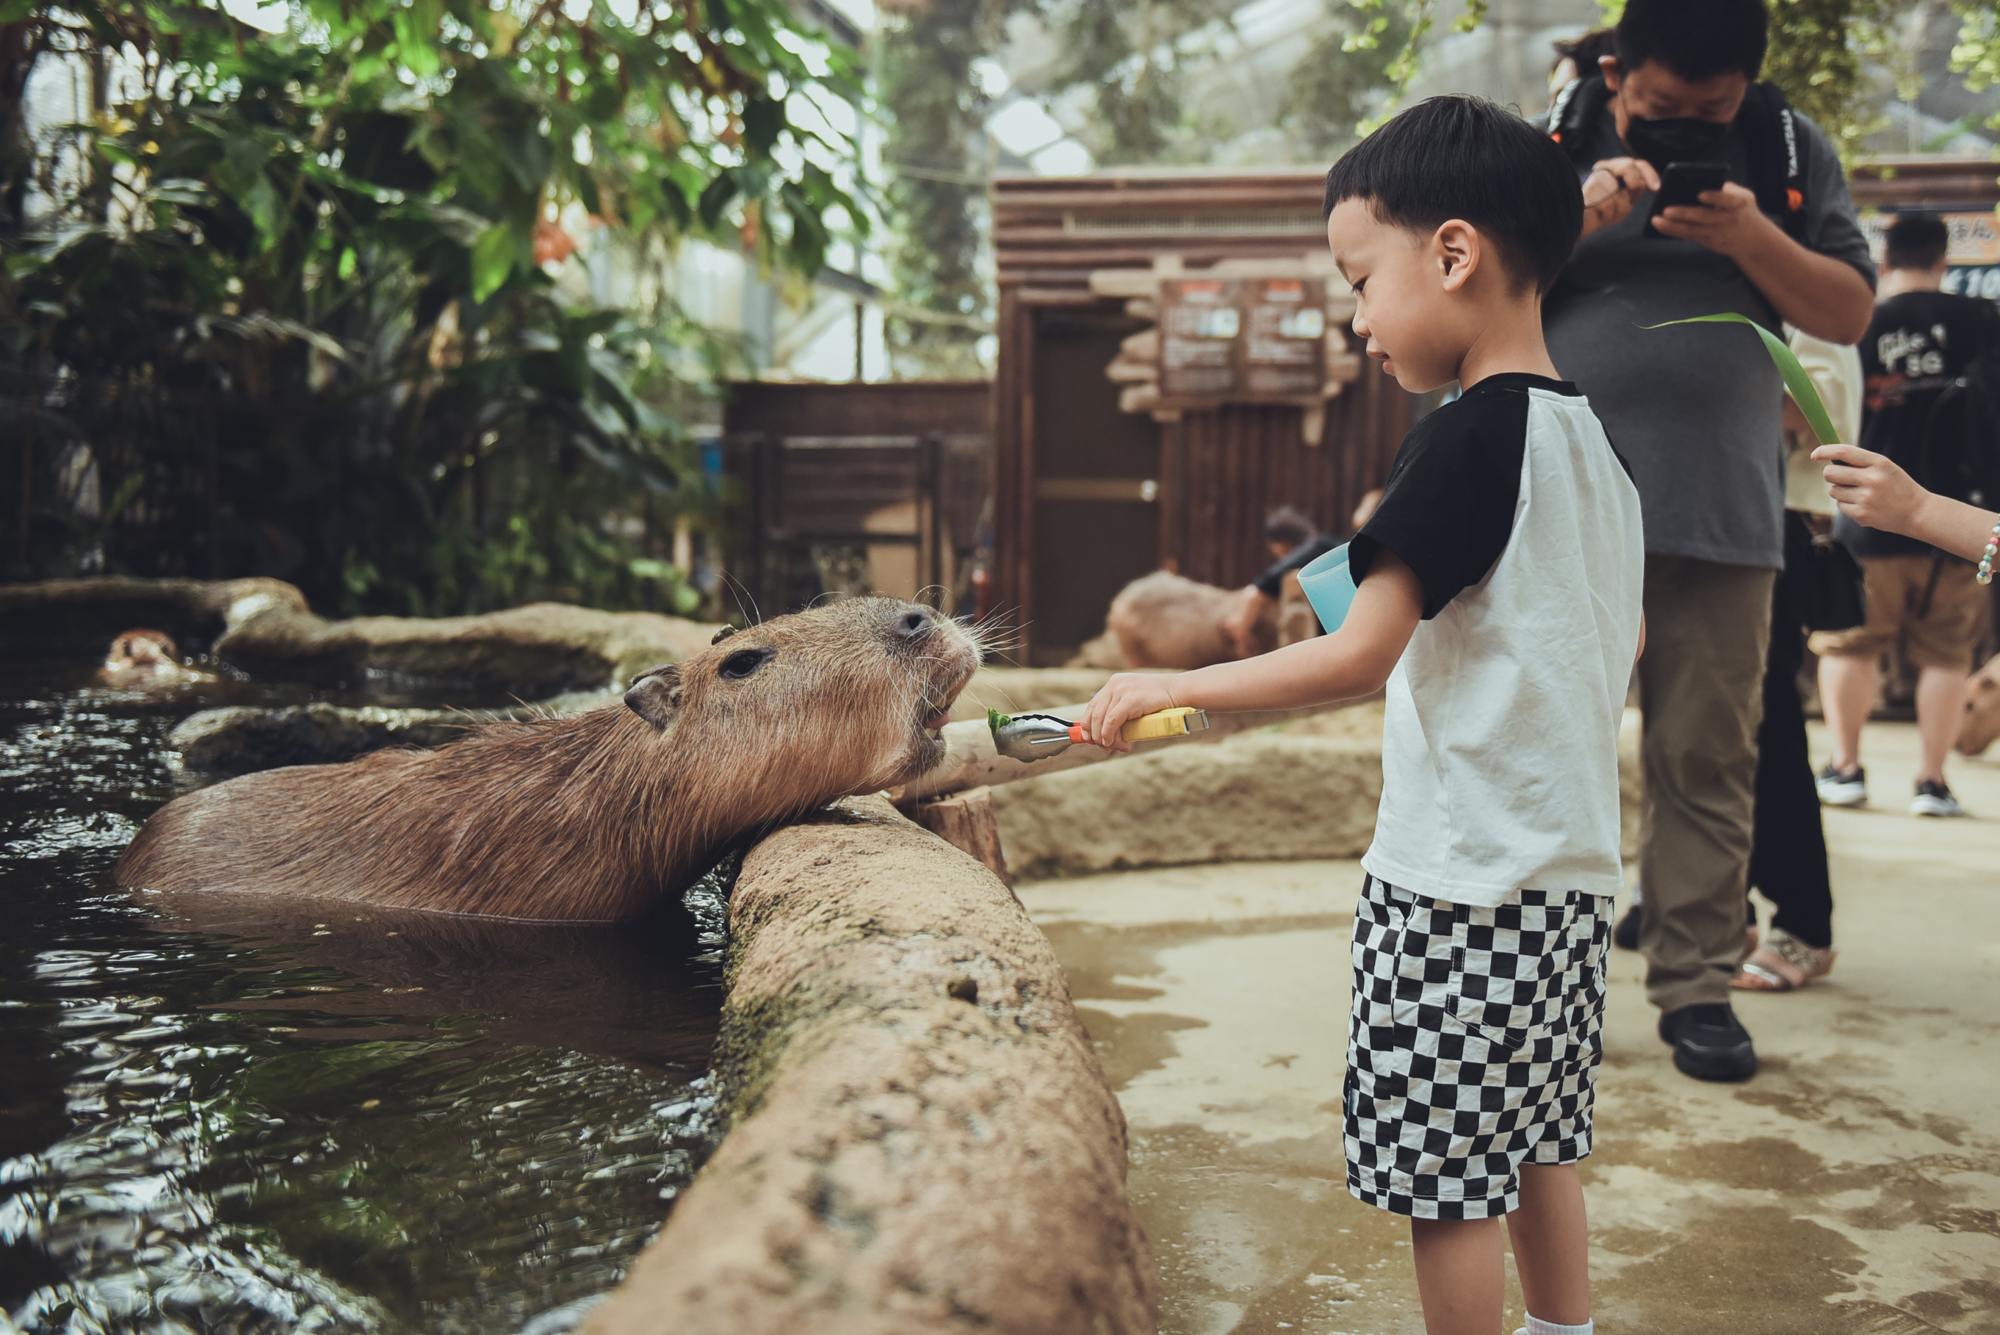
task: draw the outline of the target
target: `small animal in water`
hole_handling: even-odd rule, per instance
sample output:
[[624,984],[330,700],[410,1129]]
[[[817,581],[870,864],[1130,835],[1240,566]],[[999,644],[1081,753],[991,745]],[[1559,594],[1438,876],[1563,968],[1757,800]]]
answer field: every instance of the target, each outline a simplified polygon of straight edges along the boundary
[[115,638],[97,675],[101,684],[123,690],[150,690],[213,679],[207,674],[185,666],[180,662],[174,641],[164,632],[150,629],[131,629]]
[[885,598],[858,598],[719,634],[710,649],[636,677],[621,707],[564,717],[477,725],[465,739],[434,751],[380,751],[337,765],[291,767],[244,776],[179,797],[151,816],[115,868],[119,885],[156,890],[255,891],[310,895],[347,902],[531,920],[610,921],[635,919],[700,875],[731,840],[848,796],[899,784],[936,766],[945,748],[936,733],[981,660],[974,634],[929,607]]

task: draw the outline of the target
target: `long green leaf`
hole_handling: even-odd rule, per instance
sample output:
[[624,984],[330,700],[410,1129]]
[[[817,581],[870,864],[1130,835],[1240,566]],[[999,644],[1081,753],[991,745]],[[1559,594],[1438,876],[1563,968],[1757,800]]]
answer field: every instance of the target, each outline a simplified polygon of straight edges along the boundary
[[512,234],[505,223],[497,223],[487,228],[472,247],[473,296],[475,301],[483,302],[504,284],[514,267],[515,249]]
[[1837,432],[1809,376],[1785,342],[1749,317],[1734,312],[1692,317],[1641,327],[1649,330],[1687,323],[1736,323],[1750,326],[1759,335],[1792,397],[1797,403],[1821,444],[1841,443]]

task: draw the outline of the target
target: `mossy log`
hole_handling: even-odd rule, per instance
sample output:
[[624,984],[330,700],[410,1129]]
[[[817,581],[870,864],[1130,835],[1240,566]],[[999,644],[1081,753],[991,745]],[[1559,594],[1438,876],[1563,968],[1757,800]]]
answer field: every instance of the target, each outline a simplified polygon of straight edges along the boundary
[[882,798],[852,799],[765,839],[747,854],[731,902],[731,983],[717,1055],[729,1133],[625,1282],[586,1324],[587,1335],[907,1334],[972,1331],[1026,1335],[1137,1335],[1157,1329],[1158,1284],[1149,1248],[1126,1192],[1126,1125],[1073,1009],[1054,953],[1013,896],[988,869],[899,816]]

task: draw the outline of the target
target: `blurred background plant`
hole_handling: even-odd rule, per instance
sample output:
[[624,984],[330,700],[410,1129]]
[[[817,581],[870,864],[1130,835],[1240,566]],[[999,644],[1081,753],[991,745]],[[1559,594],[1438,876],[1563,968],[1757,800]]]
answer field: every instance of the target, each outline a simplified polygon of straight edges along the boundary
[[[815,274],[835,233],[864,233],[868,212],[838,175],[852,148],[808,103],[862,97],[854,57],[808,33],[780,0],[712,0],[674,7],[588,0],[300,0],[261,11],[283,30],[265,33],[193,0],[0,0],[0,428],[14,499],[0,521],[9,578],[89,573],[274,575],[295,581],[323,609],[443,615],[544,598],[688,612],[697,603],[672,539],[716,502],[684,422],[730,364],[733,347],[681,314],[659,277],[675,245],[691,236],[745,249],[765,271]],[[28,134],[23,100],[31,72],[61,61],[88,83],[88,115],[38,140]]]

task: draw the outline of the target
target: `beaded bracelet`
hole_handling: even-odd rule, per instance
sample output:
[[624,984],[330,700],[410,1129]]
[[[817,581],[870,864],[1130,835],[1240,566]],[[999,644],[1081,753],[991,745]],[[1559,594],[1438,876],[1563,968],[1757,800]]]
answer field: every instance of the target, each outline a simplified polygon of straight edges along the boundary
[[1996,553],[2000,553],[2000,522],[1996,522],[1991,531],[1980,560],[1975,578],[1980,585],[1987,585],[1992,582]]

